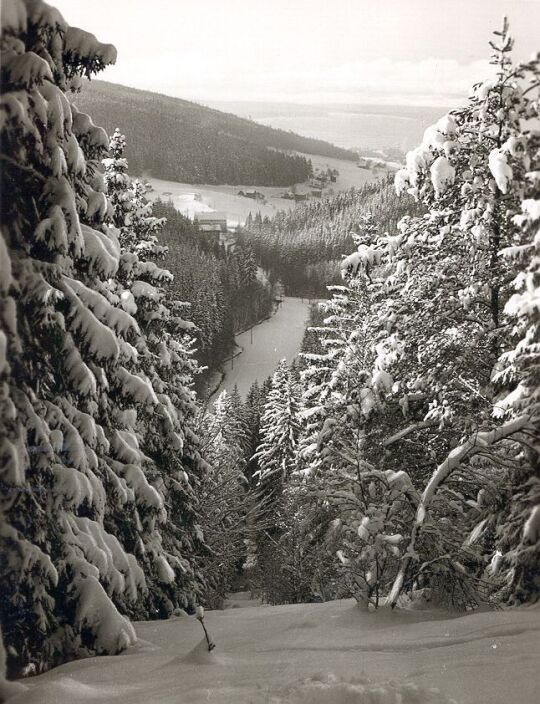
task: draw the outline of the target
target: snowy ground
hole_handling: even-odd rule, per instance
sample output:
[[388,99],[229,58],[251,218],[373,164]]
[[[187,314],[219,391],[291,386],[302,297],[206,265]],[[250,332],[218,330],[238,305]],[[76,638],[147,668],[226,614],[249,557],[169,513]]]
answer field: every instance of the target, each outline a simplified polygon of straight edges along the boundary
[[291,202],[277,197],[286,189],[280,188],[256,188],[265,193],[267,200],[266,204],[237,195],[239,190],[254,187],[203,185],[194,185],[149,178],[147,180],[155,190],[147,195],[152,199],[159,197],[163,200],[171,199],[175,207],[186,216],[193,218],[196,213],[201,212],[217,211],[226,213],[229,226],[234,226],[244,222],[250,212],[255,215],[259,210],[263,216],[267,215],[271,217],[279,210],[292,208]]
[[243,398],[255,380],[261,382],[274,372],[279,361],[285,357],[290,363],[299,353],[309,313],[309,302],[305,299],[286,296],[274,315],[253,328],[252,334],[250,330],[235,337],[236,343],[244,352],[222,366],[226,376],[212,400],[223,390],[231,391],[235,385]]
[[339,175],[335,183],[329,183],[328,187],[334,189],[334,191],[344,191],[348,190],[352,187],[358,187],[370,182],[377,180],[385,176],[386,172],[383,170],[376,171],[368,169],[359,169],[355,162],[336,159],[324,156],[304,154],[298,153],[312,161],[314,170],[321,170],[325,171],[327,168],[338,169]]
[[[280,197],[287,188],[281,187],[210,185],[197,185],[174,182],[153,178],[146,179],[155,190],[148,195],[153,199],[158,196],[165,200],[171,198],[175,207],[181,212],[191,218],[198,212],[218,211],[227,213],[227,218],[230,225],[244,223],[250,211],[254,216],[258,211],[263,216],[273,217],[278,210],[288,210],[295,206],[294,202]],[[306,154],[306,158],[310,158],[315,168],[325,169],[329,167],[338,169],[341,173],[336,183],[330,184],[334,191],[348,190],[352,186],[358,186],[377,179],[381,175],[369,170],[356,168],[355,162],[351,162]],[[254,188],[265,195],[265,202],[257,201],[237,195],[239,191]],[[307,186],[298,183],[298,193],[309,190]]]
[[202,640],[202,629],[194,617],[184,616],[161,622],[136,623],[139,644],[122,656],[87,659],[67,664],[48,673],[25,681],[31,690],[11,700],[9,704],[72,704],[76,702],[107,704],[185,704],[209,702],[223,704],[440,704],[454,701],[460,704],[537,704],[540,684],[540,608],[481,613],[452,618],[443,612],[410,612],[365,614],[351,600],[275,607],[254,605],[241,593],[229,604],[234,607],[221,612],[206,612],[207,626],[218,647],[210,654]]

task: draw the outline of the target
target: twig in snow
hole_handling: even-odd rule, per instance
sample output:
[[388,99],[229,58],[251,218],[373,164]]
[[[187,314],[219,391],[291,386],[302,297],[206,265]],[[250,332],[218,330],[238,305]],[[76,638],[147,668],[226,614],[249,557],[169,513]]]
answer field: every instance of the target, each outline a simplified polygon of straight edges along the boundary
[[216,646],[214,642],[211,639],[204,623],[204,609],[202,606],[198,606],[195,613],[197,620],[199,620],[202,626],[208,646],[208,651],[211,652]]

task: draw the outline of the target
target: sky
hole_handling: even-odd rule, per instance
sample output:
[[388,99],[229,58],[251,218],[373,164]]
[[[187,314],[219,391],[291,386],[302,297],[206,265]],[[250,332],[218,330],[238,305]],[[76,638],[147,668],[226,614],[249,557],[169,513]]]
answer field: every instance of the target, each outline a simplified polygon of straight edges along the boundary
[[94,33],[102,41],[114,44],[118,50],[118,62],[103,73],[102,79],[196,101],[233,100],[315,103],[343,103],[446,104],[469,93],[470,86],[487,75],[491,32],[500,27],[503,15],[508,15],[515,40],[515,56],[521,60],[540,50],[540,0],[145,0],[50,0],[63,14],[68,23]]

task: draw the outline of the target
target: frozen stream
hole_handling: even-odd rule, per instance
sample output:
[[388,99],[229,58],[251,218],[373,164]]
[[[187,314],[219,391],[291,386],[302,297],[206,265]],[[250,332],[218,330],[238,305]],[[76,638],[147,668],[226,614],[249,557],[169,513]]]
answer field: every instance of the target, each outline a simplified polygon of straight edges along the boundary
[[290,363],[299,352],[309,314],[309,300],[292,297],[285,297],[274,315],[246,332],[235,337],[236,343],[244,352],[222,366],[226,376],[212,400],[223,390],[231,391],[235,385],[243,398],[255,380],[262,382],[273,373],[278,362],[285,357]]

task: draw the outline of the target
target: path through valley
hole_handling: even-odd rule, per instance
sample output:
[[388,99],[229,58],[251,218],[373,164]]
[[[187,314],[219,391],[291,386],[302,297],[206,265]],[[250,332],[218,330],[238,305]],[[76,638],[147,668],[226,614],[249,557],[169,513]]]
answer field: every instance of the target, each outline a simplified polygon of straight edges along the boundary
[[215,400],[217,394],[224,390],[231,392],[235,385],[243,398],[255,380],[262,382],[273,373],[280,360],[284,358],[291,362],[299,353],[309,313],[309,300],[292,297],[285,297],[274,315],[246,332],[235,337],[236,343],[244,352],[222,366],[226,375],[218,390],[210,400]]

